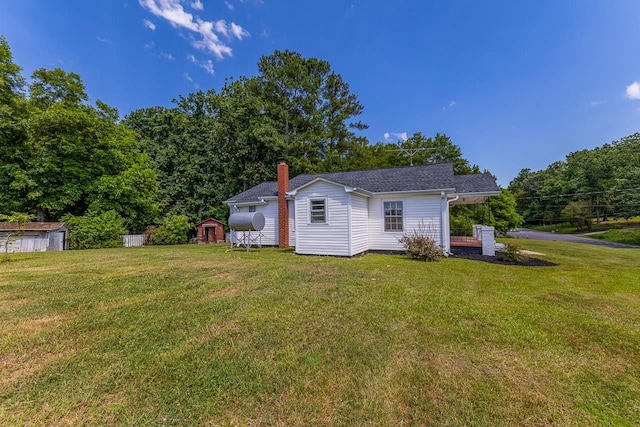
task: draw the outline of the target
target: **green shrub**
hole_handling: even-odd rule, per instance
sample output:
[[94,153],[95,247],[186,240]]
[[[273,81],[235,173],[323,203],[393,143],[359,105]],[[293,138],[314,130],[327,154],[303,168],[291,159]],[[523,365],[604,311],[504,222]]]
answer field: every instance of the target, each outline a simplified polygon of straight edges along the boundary
[[521,248],[517,245],[512,243],[505,243],[505,248],[502,252],[502,256],[505,261],[517,263],[522,261],[524,257],[521,252]]
[[126,234],[127,230],[124,225],[124,219],[116,212],[112,210],[99,214],[89,213],[84,216],[65,215],[62,219],[69,230],[69,245],[70,249],[90,249],[114,247],[122,247],[123,243],[121,235]]
[[186,215],[167,215],[162,224],[151,232],[151,243],[157,245],[162,245],[183,244],[188,242],[188,234],[192,227]]
[[421,227],[417,230],[415,230],[411,233],[404,234],[398,241],[405,249],[407,254],[413,259],[428,261],[434,261],[443,256],[443,251],[440,245],[435,240],[430,237],[423,227]]
[[462,215],[451,215],[450,220],[450,229],[451,235],[460,236],[473,236],[473,228],[474,220],[466,216]]

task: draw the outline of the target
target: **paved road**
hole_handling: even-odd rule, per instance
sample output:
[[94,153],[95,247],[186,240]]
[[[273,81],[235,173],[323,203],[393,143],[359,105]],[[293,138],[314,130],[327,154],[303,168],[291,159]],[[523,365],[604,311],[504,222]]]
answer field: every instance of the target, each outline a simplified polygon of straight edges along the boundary
[[537,231],[526,229],[518,229],[515,231],[507,233],[512,237],[539,240],[558,241],[596,245],[597,246],[602,246],[616,248],[633,248],[640,249],[640,246],[631,245],[619,243],[610,242],[582,237],[575,235],[571,235],[554,233]]

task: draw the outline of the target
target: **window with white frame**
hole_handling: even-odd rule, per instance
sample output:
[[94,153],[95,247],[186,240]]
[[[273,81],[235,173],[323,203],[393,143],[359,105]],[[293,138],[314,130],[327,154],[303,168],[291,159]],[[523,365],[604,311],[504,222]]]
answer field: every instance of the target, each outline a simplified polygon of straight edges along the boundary
[[384,203],[384,230],[392,232],[399,232],[403,231],[403,201],[389,201]]
[[326,223],[326,199],[322,198],[323,199],[310,199],[310,223]]

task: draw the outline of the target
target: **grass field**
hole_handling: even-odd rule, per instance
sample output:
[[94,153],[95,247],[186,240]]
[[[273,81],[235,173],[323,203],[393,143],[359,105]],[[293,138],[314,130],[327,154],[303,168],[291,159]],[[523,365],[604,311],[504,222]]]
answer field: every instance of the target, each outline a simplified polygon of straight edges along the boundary
[[631,229],[627,229],[617,230],[613,229],[601,234],[595,234],[587,236],[588,237],[612,242],[636,245],[640,246],[640,228],[635,228]]
[[640,250],[623,250],[551,242],[521,241],[521,247],[546,254],[558,267],[505,266],[460,259],[447,259],[434,263],[421,263],[398,256],[372,255],[351,259],[296,256],[289,251],[269,249],[249,253],[228,251],[226,247],[211,245],[117,249],[17,255],[0,266],[0,425],[183,425],[188,424],[217,425],[633,425],[640,424]]
[[[619,230],[631,228],[640,228],[640,217],[630,218],[629,222],[623,219],[603,221],[599,223],[592,221],[591,228],[592,232],[612,230]],[[573,234],[586,232],[589,230],[577,230],[576,225],[567,222],[548,225],[534,225],[529,228],[539,231],[554,232],[565,234]]]

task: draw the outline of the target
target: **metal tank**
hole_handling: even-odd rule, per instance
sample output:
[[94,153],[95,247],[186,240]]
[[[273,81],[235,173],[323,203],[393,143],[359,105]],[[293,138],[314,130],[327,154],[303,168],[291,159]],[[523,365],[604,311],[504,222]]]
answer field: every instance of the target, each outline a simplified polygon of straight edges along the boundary
[[265,224],[265,218],[263,214],[259,212],[243,212],[241,213],[235,213],[230,215],[228,222],[229,227],[233,230],[238,231],[260,231],[264,228]]

